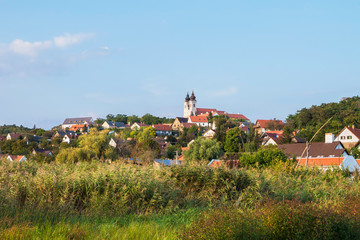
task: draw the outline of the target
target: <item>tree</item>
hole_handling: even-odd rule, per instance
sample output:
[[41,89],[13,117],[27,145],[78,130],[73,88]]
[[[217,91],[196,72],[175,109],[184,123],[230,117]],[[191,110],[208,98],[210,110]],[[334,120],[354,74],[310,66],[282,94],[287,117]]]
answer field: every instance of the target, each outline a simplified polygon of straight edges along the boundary
[[238,152],[241,150],[242,146],[244,143],[243,137],[242,134],[241,136],[242,132],[239,128],[231,128],[226,134],[226,139],[224,147],[225,151],[228,152],[233,153]]
[[140,129],[140,133],[138,134],[138,138],[139,142],[144,142],[144,141],[155,137],[156,135],[156,133],[153,127],[148,127],[146,128],[142,128]]
[[185,159],[189,162],[196,161],[210,161],[210,160],[219,158],[222,154],[222,149],[221,145],[218,141],[210,139],[201,138],[197,138],[194,142],[190,144],[190,146],[189,150],[185,151],[184,154]]
[[166,157],[170,159],[174,159],[176,155],[176,151],[178,151],[178,154],[180,157],[181,153],[181,146],[179,145],[173,145],[169,144],[166,149]]
[[279,149],[275,146],[269,146],[261,148],[258,152],[256,152],[253,154],[249,153],[245,153],[240,156],[240,161],[242,165],[249,166],[253,166],[266,167],[280,161],[282,162],[286,162],[288,158],[283,151]]

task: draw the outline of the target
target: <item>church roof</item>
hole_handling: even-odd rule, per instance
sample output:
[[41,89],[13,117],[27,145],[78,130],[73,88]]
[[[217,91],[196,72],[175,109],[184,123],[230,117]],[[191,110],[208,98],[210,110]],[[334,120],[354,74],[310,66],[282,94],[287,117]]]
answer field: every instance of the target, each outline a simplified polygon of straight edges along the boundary
[[185,100],[187,102],[190,100],[189,93],[187,93]]
[[190,100],[196,100],[196,98],[194,94],[194,92],[192,92],[192,94],[190,98]]

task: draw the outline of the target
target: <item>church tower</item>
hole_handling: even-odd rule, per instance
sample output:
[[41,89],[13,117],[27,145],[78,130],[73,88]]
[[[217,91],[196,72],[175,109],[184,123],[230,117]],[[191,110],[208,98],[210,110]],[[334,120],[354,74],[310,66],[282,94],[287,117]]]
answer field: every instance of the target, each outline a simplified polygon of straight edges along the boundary
[[184,117],[187,118],[190,116],[196,116],[197,108],[197,103],[196,98],[193,90],[191,97],[190,97],[188,92],[187,95],[185,99],[184,106]]

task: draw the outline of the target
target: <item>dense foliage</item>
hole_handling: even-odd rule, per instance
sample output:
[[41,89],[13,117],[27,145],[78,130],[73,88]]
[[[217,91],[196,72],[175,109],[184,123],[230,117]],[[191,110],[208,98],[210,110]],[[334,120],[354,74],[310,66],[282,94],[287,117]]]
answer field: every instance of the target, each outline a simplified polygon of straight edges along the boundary
[[293,130],[300,130],[298,136],[309,140],[322,125],[330,118],[335,115],[335,116],[316,137],[314,141],[324,141],[324,134],[327,132],[332,132],[336,133],[340,131],[344,126],[348,126],[355,125],[355,127],[360,127],[360,96],[355,96],[357,97],[347,98],[342,100],[338,103],[325,103],[318,106],[313,106],[309,108],[304,108],[300,110],[294,115],[289,115],[286,122],[290,125]]

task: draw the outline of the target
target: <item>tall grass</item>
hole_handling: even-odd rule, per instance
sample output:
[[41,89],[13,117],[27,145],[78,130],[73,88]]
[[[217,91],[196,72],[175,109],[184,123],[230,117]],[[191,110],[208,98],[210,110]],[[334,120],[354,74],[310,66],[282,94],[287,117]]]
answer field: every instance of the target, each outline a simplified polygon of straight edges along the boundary
[[[253,235],[259,239],[266,239],[260,232],[265,232],[267,237],[284,234],[277,230],[291,226],[286,216],[299,214],[302,230],[314,223],[313,220],[321,222],[320,226],[332,228],[332,222],[323,222],[327,215],[342,224],[340,216],[350,212],[359,211],[358,207],[352,208],[340,208],[337,203],[353,205],[360,199],[360,185],[357,176],[351,177],[348,172],[339,170],[325,172],[314,169],[295,169],[292,164],[280,163],[269,168],[228,169],[224,168],[215,169],[202,166],[187,166],[156,169],[150,166],[145,167],[130,164],[90,162],[73,164],[37,163],[29,161],[21,164],[0,162],[0,239],[38,239],[51,237],[53,239],[170,239],[189,236],[201,239],[199,227],[205,222],[210,226],[218,226],[220,235],[213,233],[211,239],[220,239],[228,234],[224,232],[222,227],[232,230],[230,236],[243,236],[235,229],[249,229],[253,232],[258,229],[260,235]],[[357,235],[353,223],[359,219],[349,214],[342,230]],[[313,232],[304,230],[299,236],[316,236]],[[271,231],[265,226],[276,223]],[[274,219],[265,225],[265,219]],[[231,235],[235,231],[237,235]]]

